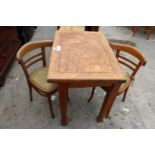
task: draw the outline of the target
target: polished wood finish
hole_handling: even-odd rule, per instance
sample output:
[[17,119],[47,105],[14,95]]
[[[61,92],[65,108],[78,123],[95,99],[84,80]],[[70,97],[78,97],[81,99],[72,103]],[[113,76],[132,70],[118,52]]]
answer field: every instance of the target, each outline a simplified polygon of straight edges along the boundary
[[6,78],[7,73],[9,70],[13,62],[13,61],[15,58],[16,53],[21,44],[21,42],[18,36],[17,30],[16,27],[11,26],[9,27],[10,26],[5,27],[7,26],[3,26],[1,27],[0,28],[0,87],[3,86]]
[[[28,69],[32,66],[37,62],[40,61],[42,62],[42,66],[45,67],[46,65],[45,52],[45,48],[48,47],[52,47],[53,43],[54,42],[50,40],[44,41],[31,42],[26,44],[25,44],[21,47],[17,53],[16,57],[18,61],[21,65],[26,77],[29,89],[30,97],[30,101],[32,101],[32,88],[34,88],[37,92],[43,96],[47,97],[50,110],[52,118],[54,118],[54,114],[52,105],[51,96],[53,94],[58,90],[56,89],[55,89],[51,91],[44,90],[38,86],[37,86],[31,81],[29,77],[29,73]],[[25,60],[24,57],[27,54],[31,52],[36,49],[40,49],[40,53],[38,54],[36,54],[30,57]]]
[[[48,82],[62,82],[69,83],[73,81],[91,81],[95,80],[102,81],[106,80],[111,81],[116,80],[122,82],[124,81],[124,75],[121,70],[111,48],[110,47],[107,41],[101,32],[95,32],[75,31],[57,31],[55,37],[50,64],[49,67],[48,78],[47,76]],[[57,46],[61,46],[61,51],[58,51],[54,50]]]
[[16,53],[22,44],[23,44],[30,40],[33,35],[34,32],[34,28],[31,26],[24,26],[26,27],[20,26],[0,26],[0,87],[4,85],[6,78],[7,74],[11,67],[13,62],[14,62]]
[[[84,87],[112,85],[120,85],[118,84],[126,81],[124,74],[120,68],[116,58],[111,48],[110,47],[108,42],[104,36],[101,32],[97,32],[75,31],[69,31],[66,30],[62,31],[58,31],[56,32],[52,50],[50,62],[47,79],[48,82],[57,82],[59,85],[60,101],[60,105],[61,119],[62,125],[67,125],[67,91],[68,87]],[[112,98],[110,101],[106,101],[108,105],[112,103],[114,98],[113,97],[113,90],[109,98]],[[102,121],[106,114],[102,111],[99,117]],[[59,46],[59,50],[57,50],[58,48]]]
[[[134,78],[139,69],[143,64],[143,67],[146,63],[145,57],[144,57],[138,49],[132,46],[123,44],[115,43],[110,43],[111,48],[116,52],[116,57],[119,63],[124,66],[128,68],[130,71],[130,75],[131,81],[135,79]],[[121,91],[122,92],[117,91],[116,94],[117,96],[123,93],[124,93],[122,101],[125,101],[126,96],[130,86],[130,84],[126,89]],[[95,91],[95,87],[93,87],[92,90],[90,98],[89,97],[88,102],[90,102],[93,96]],[[128,58],[125,54],[127,54],[131,55],[137,59],[137,62],[134,58],[134,61],[132,58]],[[103,87],[101,88],[108,92],[111,88],[112,87],[104,87],[106,86]],[[108,111],[106,117],[107,117],[109,113],[112,106],[112,104]]]

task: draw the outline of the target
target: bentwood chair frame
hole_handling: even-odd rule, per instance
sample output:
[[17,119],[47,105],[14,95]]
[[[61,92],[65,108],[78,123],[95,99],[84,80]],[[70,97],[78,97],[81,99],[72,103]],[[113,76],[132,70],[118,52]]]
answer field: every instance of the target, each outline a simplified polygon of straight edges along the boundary
[[[128,68],[131,70],[131,74],[129,75],[130,77],[130,83],[127,85],[125,89],[117,93],[117,96],[123,93],[124,93],[122,101],[124,102],[128,91],[131,84],[134,79],[136,74],[140,68],[140,67],[145,65],[146,63],[146,61],[144,57],[138,49],[132,46],[124,44],[114,43],[110,43],[111,48],[116,52],[116,57],[119,63]],[[131,59],[125,57],[125,55],[120,54],[124,52],[127,53],[130,55],[134,56],[138,61],[138,63],[136,63],[132,60],[129,60]],[[88,102],[90,102],[94,95],[95,90],[95,86],[94,88],[93,86],[90,98],[89,97]],[[106,91],[110,90],[109,89],[109,87],[100,87]],[[105,117],[107,117],[109,113],[111,108],[110,108],[108,112],[107,111],[107,116]]]
[[[58,90],[56,89],[55,89],[51,91],[46,91],[40,88],[33,83],[30,79],[29,75],[28,68],[37,62],[42,61],[42,64],[44,68],[46,65],[45,48],[48,47],[52,47],[53,43],[53,41],[51,40],[46,40],[44,41],[40,41],[27,43],[20,48],[16,56],[18,61],[21,65],[26,77],[29,89],[30,101],[34,100],[33,99],[32,94],[32,88],[33,88],[41,95],[45,97],[47,97],[50,110],[50,111],[52,118],[54,118],[53,105],[52,107],[51,95],[53,94]],[[39,54],[36,54],[26,60],[23,60],[23,57],[27,54],[31,52],[36,49],[39,49],[40,47],[41,51]]]

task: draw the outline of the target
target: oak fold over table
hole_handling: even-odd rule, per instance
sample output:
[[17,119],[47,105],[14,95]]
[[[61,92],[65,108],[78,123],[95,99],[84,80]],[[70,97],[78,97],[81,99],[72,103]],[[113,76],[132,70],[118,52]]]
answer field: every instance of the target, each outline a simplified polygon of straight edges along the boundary
[[107,93],[104,100],[99,114],[97,118],[97,122],[102,122],[108,110],[111,106],[116,96],[118,90],[121,84],[126,81],[126,77],[122,71],[114,54],[107,40],[101,32],[92,32],[72,30],[64,30],[60,31],[56,31],[55,35],[50,61],[47,78],[47,82],[54,82],[58,83],[59,97],[60,107],[61,121],[62,125],[67,125],[67,106],[68,88],[77,88],[99,86],[111,86],[111,89]]

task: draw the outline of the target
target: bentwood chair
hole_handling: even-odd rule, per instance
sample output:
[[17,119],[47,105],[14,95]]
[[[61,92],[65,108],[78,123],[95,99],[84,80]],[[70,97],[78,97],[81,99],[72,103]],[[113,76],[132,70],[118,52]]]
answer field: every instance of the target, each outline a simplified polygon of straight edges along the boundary
[[[116,57],[122,68],[125,71],[126,75],[126,82],[121,85],[117,94],[117,96],[123,93],[124,93],[122,101],[124,102],[128,91],[130,86],[134,80],[137,72],[142,65],[144,66],[146,63],[146,61],[144,57],[137,48],[136,48],[132,46],[123,44],[115,43],[110,43],[111,48],[113,49],[116,55]],[[95,86],[94,88],[93,86],[90,98],[89,97],[88,102],[90,102],[94,95],[95,90]],[[108,91],[110,87],[101,87],[103,90]],[[108,111],[107,115],[108,117],[108,113],[109,113]],[[109,110],[110,111],[111,107]]]
[[[32,42],[28,43],[22,46],[17,53],[16,57],[24,72],[26,77],[29,89],[30,99],[31,102],[33,100],[32,93],[32,88],[36,90],[40,95],[47,97],[50,110],[50,111],[52,118],[54,118],[54,114],[52,105],[51,96],[53,94],[57,91],[57,84],[55,83],[47,83],[47,81],[46,81],[48,69],[46,65],[45,50],[46,47],[52,47],[53,41],[49,40],[51,41],[46,40],[48,41],[44,41]],[[42,63],[41,67],[32,70],[32,66],[35,67],[37,62],[42,62]],[[34,54],[34,50],[36,49],[40,49],[39,52],[40,53]],[[29,57],[27,55],[32,55],[30,56]],[[25,59],[25,57],[27,57],[28,58]],[[29,70],[31,69],[32,71]]]

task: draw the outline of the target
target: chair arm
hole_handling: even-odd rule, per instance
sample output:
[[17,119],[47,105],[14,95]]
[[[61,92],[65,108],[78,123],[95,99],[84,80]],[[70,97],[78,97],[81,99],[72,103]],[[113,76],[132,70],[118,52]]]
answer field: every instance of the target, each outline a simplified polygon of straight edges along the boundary
[[27,53],[28,53],[32,50],[39,48],[46,47],[52,47],[53,43],[53,41],[51,40],[43,40],[45,41],[40,41],[30,42],[23,45],[18,51],[16,55],[17,60],[20,61],[23,56]]
[[118,50],[126,52],[138,58],[139,59],[140,59],[142,65],[144,66],[147,62],[144,56],[143,55],[136,47],[129,45],[124,44],[116,43],[111,42],[110,44],[111,48],[118,49]]

